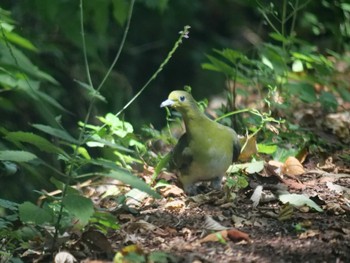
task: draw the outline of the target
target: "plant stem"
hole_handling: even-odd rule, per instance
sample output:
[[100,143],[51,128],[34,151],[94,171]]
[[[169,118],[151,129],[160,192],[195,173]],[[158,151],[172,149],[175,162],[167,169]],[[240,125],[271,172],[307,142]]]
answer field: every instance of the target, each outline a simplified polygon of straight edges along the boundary
[[[62,199],[66,196],[68,188],[70,184],[72,179],[72,175],[75,167],[74,164],[77,159],[78,155],[78,150],[81,145],[86,141],[83,139],[88,121],[92,112],[92,108],[97,98],[94,96],[91,101],[85,118],[83,126],[79,134],[78,144],[75,148],[71,158],[70,163],[67,174],[67,179],[64,185],[62,193]],[[118,60],[124,45],[129,28],[132,15],[133,7],[136,0],[132,0],[129,9],[127,23],[123,36],[121,43],[116,56],[113,62],[99,86],[96,91],[97,93],[102,87],[105,81],[108,77],[113,68]],[[93,84],[91,80],[88,63],[86,50],[84,28],[83,19],[83,0],[80,0],[80,22],[82,33],[82,40],[85,66],[86,68],[89,84],[93,89]],[[55,231],[52,244],[51,250],[53,255],[55,246],[58,236],[58,231],[62,217],[64,205],[61,199],[60,207],[57,219],[55,226]]]
[[173,47],[166,58],[161,64],[157,70],[136,94],[119,112],[114,115],[118,116],[134,102],[148,86],[158,75],[163,69],[166,64],[168,63],[172,56],[175,52],[182,42],[182,39],[188,37],[189,30],[190,26],[186,25],[188,26],[185,26],[183,31],[179,32],[181,34],[179,38],[175,43]]

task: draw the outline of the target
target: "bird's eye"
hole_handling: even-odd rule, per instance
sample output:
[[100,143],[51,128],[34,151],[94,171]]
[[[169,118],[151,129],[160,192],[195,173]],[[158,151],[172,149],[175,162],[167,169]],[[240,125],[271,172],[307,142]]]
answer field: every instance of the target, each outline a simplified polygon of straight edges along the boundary
[[185,96],[180,96],[179,98],[181,102],[185,101]]

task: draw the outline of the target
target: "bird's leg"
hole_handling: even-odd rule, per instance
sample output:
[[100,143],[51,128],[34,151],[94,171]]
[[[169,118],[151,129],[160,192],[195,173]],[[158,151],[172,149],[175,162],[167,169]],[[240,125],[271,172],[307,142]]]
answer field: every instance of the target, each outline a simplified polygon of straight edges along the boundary
[[194,184],[189,184],[191,185],[187,185],[183,187],[186,194],[190,196],[193,196],[198,194],[198,190],[196,185]]
[[211,180],[211,187],[215,190],[221,190],[222,186],[221,185],[222,177],[220,176],[216,177],[215,179]]

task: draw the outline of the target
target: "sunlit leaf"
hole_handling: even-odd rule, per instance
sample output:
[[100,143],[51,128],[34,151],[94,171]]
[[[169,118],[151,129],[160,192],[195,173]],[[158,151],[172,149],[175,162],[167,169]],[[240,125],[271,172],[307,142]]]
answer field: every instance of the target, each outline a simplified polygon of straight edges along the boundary
[[302,194],[292,194],[286,193],[284,194],[280,194],[279,196],[279,200],[283,203],[285,204],[288,203],[296,207],[301,207],[306,205],[314,209],[319,212],[323,212],[322,208],[321,208],[313,201],[306,196]]
[[292,65],[292,71],[295,72],[302,72],[304,69],[303,64],[301,60],[295,60]]
[[276,151],[278,147],[276,146],[278,145],[272,145],[262,144],[258,144],[257,147],[258,147],[258,151],[259,153],[272,154]]

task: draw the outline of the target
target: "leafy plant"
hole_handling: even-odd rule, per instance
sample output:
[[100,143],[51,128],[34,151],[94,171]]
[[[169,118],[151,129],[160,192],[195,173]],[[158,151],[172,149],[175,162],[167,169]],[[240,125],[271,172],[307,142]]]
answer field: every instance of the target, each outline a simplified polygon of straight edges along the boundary
[[[101,125],[89,124],[94,104],[99,100],[106,101],[100,92],[120,56],[128,31],[135,1],[131,1],[128,7],[125,29],[119,49],[110,67],[99,85],[95,88],[91,77],[86,48],[86,42],[84,34],[82,35],[83,51],[88,83],[77,81],[88,93],[89,103],[85,119],[79,123],[80,129],[77,137],[65,129],[58,118],[54,118],[50,109],[45,106],[44,102],[47,101],[60,110],[65,110],[49,96],[39,90],[32,82],[30,77],[37,78],[57,84],[51,77],[45,74],[29,63],[22,54],[9,43],[16,35],[12,34],[9,25],[10,19],[0,21],[3,38],[0,42],[7,53],[8,59],[15,61],[5,71],[4,79],[9,78],[14,75],[13,68],[20,73],[23,80],[22,84],[27,90],[34,91],[34,97],[44,109],[42,113],[48,116],[50,125],[36,124],[31,125],[36,132],[15,131],[1,130],[8,148],[0,151],[0,161],[9,172],[12,167],[21,166],[29,170],[37,170],[41,165],[52,171],[50,181],[58,190],[59,195],[53,196],[43,191],[38,191],[45,199],[40,207],[28,201],[10,206],[15,208],[15,215],[25,226],[30,225],[41,231],[49,231],[52,235],[52,250],[56,250],[56,243],[60,233],[71,227],[82,228],[91,222],[106,232],[106,228],[117,229],[118,225],[109,217],[97,210],[90,198],[85,197],[80,190],[74,189],[73,185],[79,182],[84,178],[102,177],[115,179],[147,193],[155,198],[161,197],[151,187],[138,177],[131,173],[132,165],[136,163],[142,163],[142,156],[147,154],[145,145],[139,141],[130,123],[118,118],[121,114],[149,85],[163,69],[184,39],[188,37],[188,25],[184,28],[174,46],[157,70],[135,96],[116,114],[108,113],[103,117],[97,117]],[[84,24],[83,1],[80,0],[81,31],[84,32]],[[2,222],[6,229],[11,227],[11,221],[8,219]],[[9,209],[5,199],[0,206]],[[55,226],[54,232],[50,231],[48,227]],[[100,154],[93,150],[97,148],[101,149]],[[31,68],[29,72],[25,70],[26,67]],[[2,82],[2,86],[10,84]],[[9,28],[6,34],[4,28]]]

